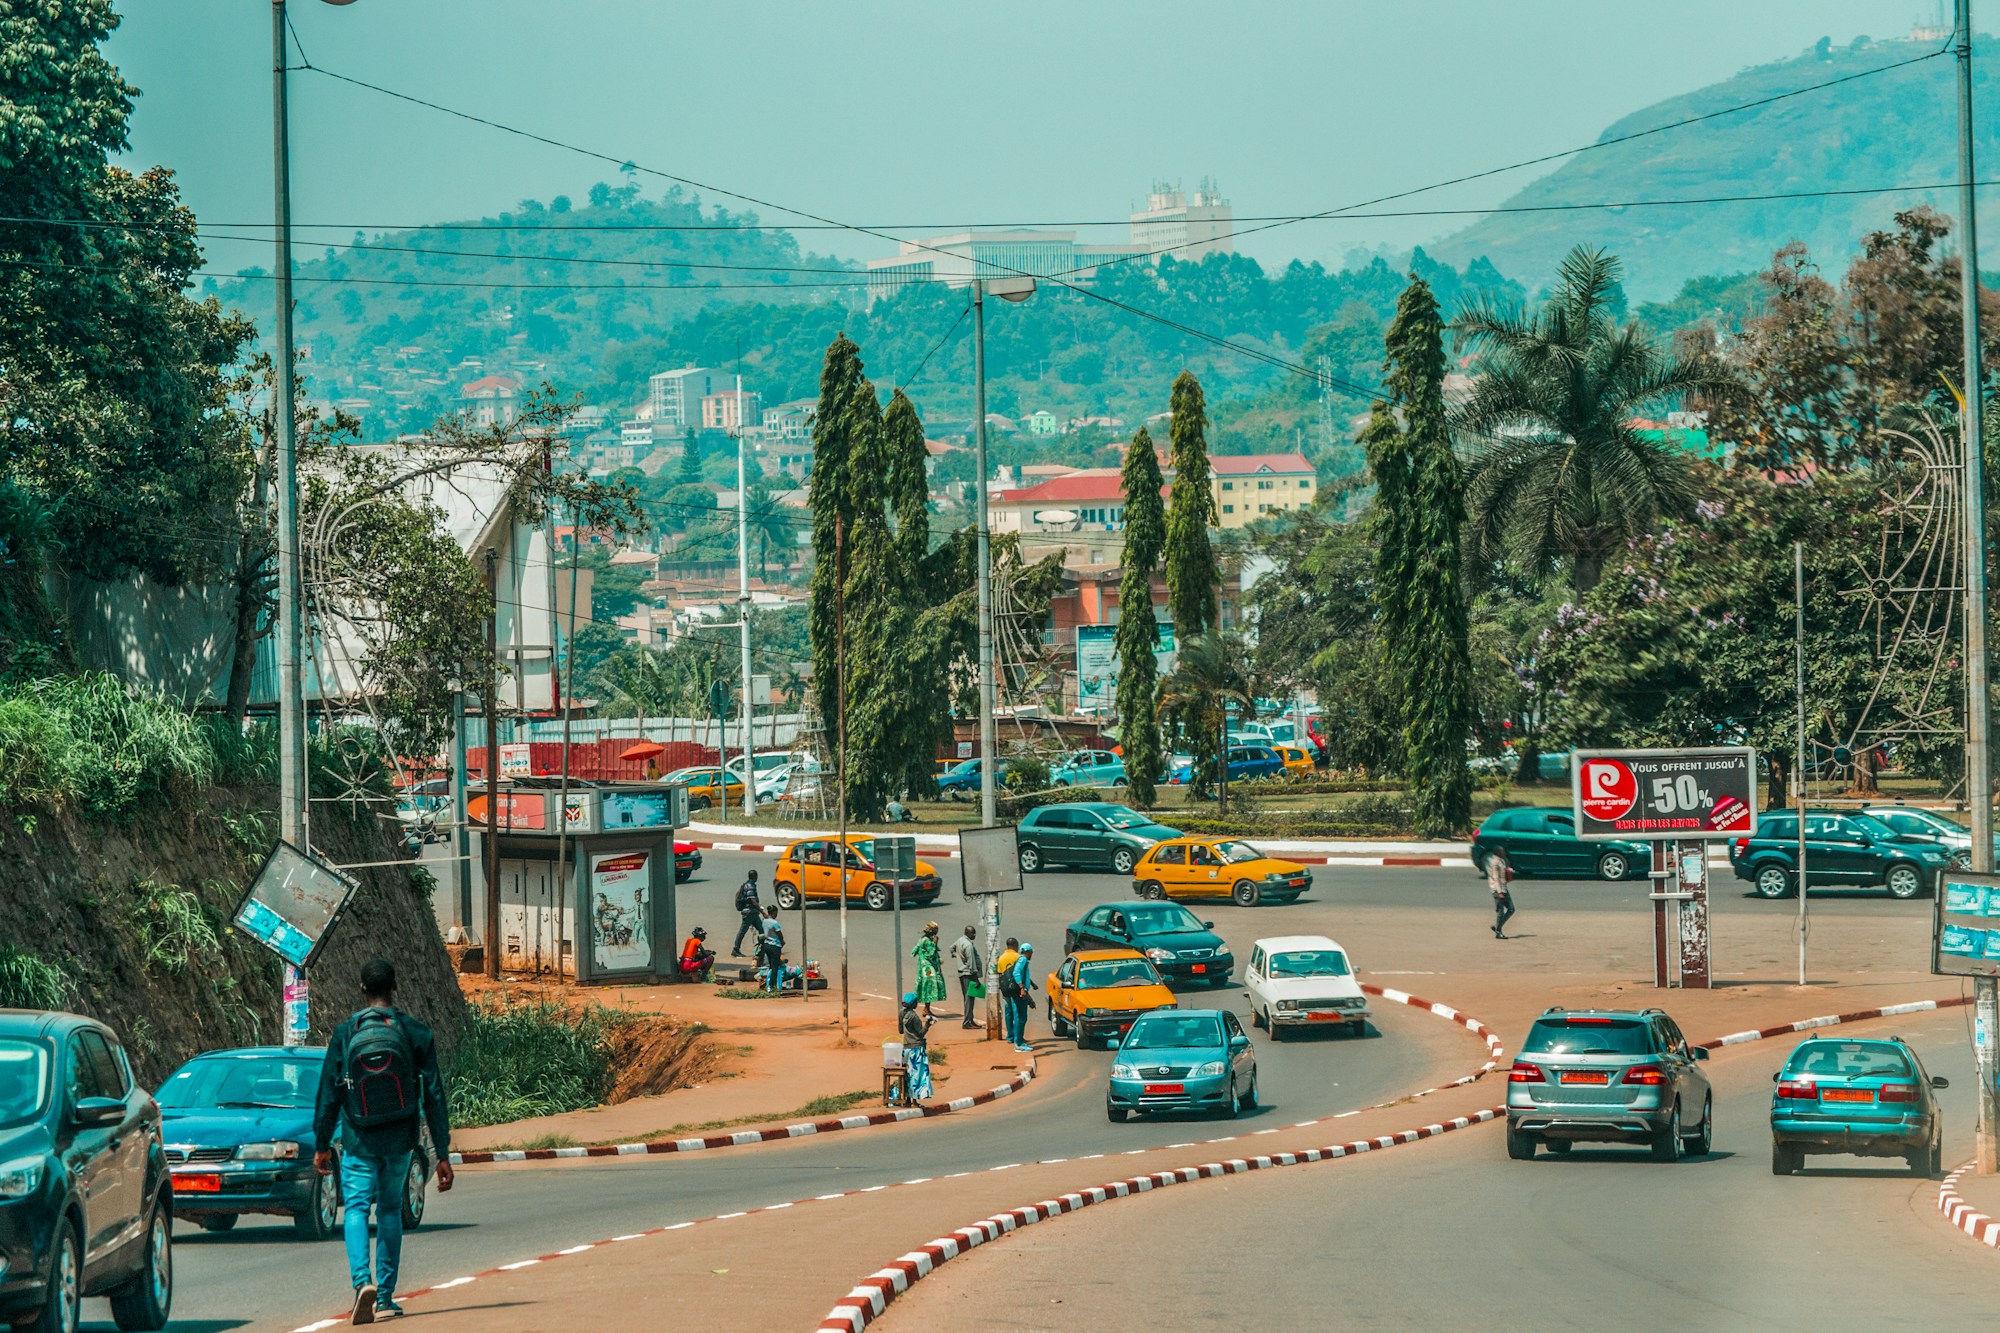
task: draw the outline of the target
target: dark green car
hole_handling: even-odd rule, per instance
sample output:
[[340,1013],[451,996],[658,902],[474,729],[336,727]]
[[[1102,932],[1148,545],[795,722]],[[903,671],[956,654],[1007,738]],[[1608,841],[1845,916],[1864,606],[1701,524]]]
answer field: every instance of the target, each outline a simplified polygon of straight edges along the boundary
[[1495,812],[1482,824],[1472,844],[1471,857],[1475,869],[1484,876],[1489,857],[1502,854],[1516,875],[1562,878],[1596,878],[1614,881],[1645,877],[1650,871],[1650,849],[1638,842],[1583,841],[1577,837],[1573,817],[1568,811],[1533,807],[1518,807]]
[[1139,857],[1156,843],[1181,836],[1178,830],[1156,823],[1149,817],[1121,805],[1101,802],[1076,802],[1039,807],[1024,816],[1016,829],[1021,870],[1032,873],[1054,864],[1108,870],[1121,875],[1130,874]]

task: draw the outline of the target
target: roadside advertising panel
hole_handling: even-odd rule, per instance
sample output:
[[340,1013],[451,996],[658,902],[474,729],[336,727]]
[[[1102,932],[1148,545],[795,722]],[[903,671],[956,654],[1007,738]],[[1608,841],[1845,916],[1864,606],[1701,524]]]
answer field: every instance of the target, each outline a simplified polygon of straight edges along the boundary
[[589,858],[589,886],[594,970],[606,973],[644,969],[652,964],[649,904],[651,851],[635,849],[591,854]]
[[2000,875],[1949,870],[1941,873],[1934,899],[1934,919],[1932,973],[1941,975],[2000,977]]
[[308,968],[357,889],[357,880],[281,840],[268,856],[238,906],[232,923],[296,968]]
[[1577,837],[1588,840],[1723,839],[1751,834],[1756,822],[1756,772],[1754,751],[1746,746],[1694,749],[1618,750],[1576,750],[1570,761]]

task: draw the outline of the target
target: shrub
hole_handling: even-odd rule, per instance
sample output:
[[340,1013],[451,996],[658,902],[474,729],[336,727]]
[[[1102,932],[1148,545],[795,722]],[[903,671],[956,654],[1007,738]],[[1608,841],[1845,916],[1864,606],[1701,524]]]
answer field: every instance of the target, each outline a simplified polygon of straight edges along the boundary
[[1107,799],[1095,788],[1061,787],[1026,791],[1007,791],[996,793],[996,811],[1000,816],[1017,818],[1031,810],[1048,805],[1065,803],[1098,801]]
[[207,958],[219,954],[220,942],[215,918],[195,893],[145,878],[132,886],[139,910],[140,934],[146,945],[146,968],[178,976],[198,957]]
[[108,674],[92,673],[78,676],[45,678],[0,690],[0,800],[49,808],[73,807],[89,818],[127,820],[145,799],[174,791],[197,791],[212,782],[217,767],[206,729],[188,712],[157,694],[132,690]]
[[65,1010],[75,1001],[76,987],[66,970],[61,966],[10,946],[0,945],[0,1008],[17,1008],[35,1010]]
[[592,1005],[579,1012],[552,1001],[488,1000],[467,1005],[449,1080],[452,1125],[463,1128],[502,1123],[599,1105],[608,1097],[614,1082],[612,1033],[629,1019],[601,1006]]

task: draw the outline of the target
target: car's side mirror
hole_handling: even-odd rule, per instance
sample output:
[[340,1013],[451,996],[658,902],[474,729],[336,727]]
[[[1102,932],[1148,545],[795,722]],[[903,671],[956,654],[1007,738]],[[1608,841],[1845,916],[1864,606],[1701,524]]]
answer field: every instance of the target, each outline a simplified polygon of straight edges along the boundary
[[1773,1082],[1776,1083],[1780,1081],[1782,1071],[1774,1071],[1771,1077]]
[[1231,1049],[1239,1050],[1249,1046],[1249,1039],[1246,1035],[1239,1033],[1234,1035],[1230,1038],[1229,1043]]
[[87,1097],[79,1100],[74,1108],[73,1119],[77,1124],[85,1126],[99,1126],[116,1122],[124,1117],[126,1107],[122,1100],[108,1097]]
[[1710,1051],[1705,1047],[1697,1045],[1691,1048],[1692,1052],[1692,1058],[1697,1061],[1707,1061],[1710,1057]]
[[1215,923],[1211,920],[1202,922],[1204,929],[1213,930]]
[[1941,1090],[1949,1088],[1949,1080],[1941,1076],[1933,1076],[1930,1081],[1933,1088]]

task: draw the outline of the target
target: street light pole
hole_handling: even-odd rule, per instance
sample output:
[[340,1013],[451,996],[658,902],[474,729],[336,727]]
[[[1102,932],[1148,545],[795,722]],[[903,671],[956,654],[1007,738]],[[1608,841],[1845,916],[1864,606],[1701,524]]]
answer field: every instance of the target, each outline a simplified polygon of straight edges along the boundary
[[[742,381],[739,373],[736,377],[735,411],[737,416],[736,433],[738,475],[739,605],[742,707],[740,714],[742,747],[745,770],[742,808],[746,816],[756,811],[755,791],[756,769],[753,757],[751,633],[751,602],[748,584],[748,553],[747,496]],[[726,805],[726,779],[722,794]]]
[[975,497],[980,777],[980,810],[982,826],[991,827],[997,823],[995,756],[997,741],[995,714],[996,695],[991,577],[991,540],[989,507],[984,316],[985,280],[976,277],[971,284],[975,329],[974,363],[975,379]]
[[[1987,632],[1988,620],[1983,442],[1983,377],[1981,361],[1973,125],[1970,0],[1956,0],[1954,39],[1958,77],[1962,318],[1964,351],[1963,412],[1966,582],[1965,613],[1967,712],[1966,755],[1972,869],[1977,872],[1993,871],[1993,827]],[[1976,1173],[1984,1175],[2000,1174],[2000,979],[1978,976],[1975,985],[1975,1037],[1979,1074],[1976,1126]]]

